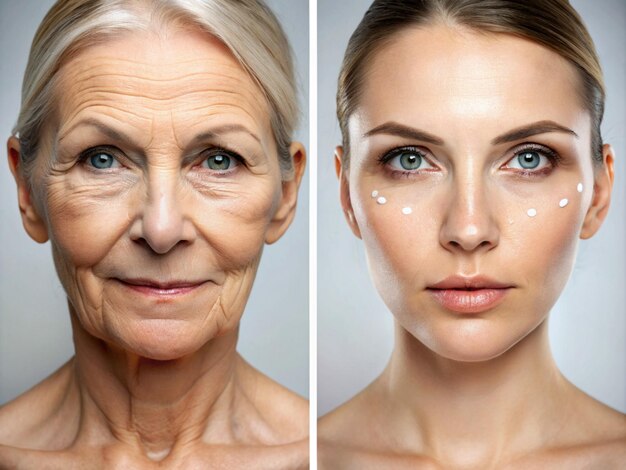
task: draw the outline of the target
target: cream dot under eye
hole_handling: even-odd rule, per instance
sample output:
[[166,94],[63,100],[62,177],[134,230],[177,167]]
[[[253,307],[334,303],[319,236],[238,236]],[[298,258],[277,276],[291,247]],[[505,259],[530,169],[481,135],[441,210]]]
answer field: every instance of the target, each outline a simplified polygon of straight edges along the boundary
[[406,215],[408,215],[412,213],[412,209],[409,207],[406,207],[402,208],[402,213]]
[[568,203],[569,202],[567,198],[564,198],[560,200],[559,205],[561,208],[565,207]]
[[381,205],[386,203],[387,201],[385,197],[381,196],[379,198],[378,196],[377,203]]
[[583,185],[582,183],[578,183],[577,187],[577,191],[580,193],[582,193],[583,189]]
[[375,191],[372,191],[371,196],[372,198],[376,198],[378,196],[379,192],[377,190],[373,190]]
[[533,208],[529,209],[528,208],[527,215],[530,217],[535,217],[537,214],[537,210]]

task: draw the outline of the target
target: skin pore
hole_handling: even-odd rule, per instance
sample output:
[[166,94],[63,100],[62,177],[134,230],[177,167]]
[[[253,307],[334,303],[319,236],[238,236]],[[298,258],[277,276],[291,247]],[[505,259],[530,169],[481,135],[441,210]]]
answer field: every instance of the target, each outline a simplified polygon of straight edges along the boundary
[[308,408],[306,401],[256,371],[236,353],[238,325],[252,286],[264,244],[278,241],[293,219],[305,159],[304,148],[297,142],[289,148],[295,165],[295,178],[282,180],[266,99],[223,43],[203,33],[168,25],[156,31],[129,34],[83,50],[63,66],[58,77],[56,118],[38,156],[33,176],[33,194],[19,170],[19,142],[9,139],[9,160],[18,185],[20,207],[26,231],[39,243],[50,239],[56,268],[67,294],[77,355],[51,377],[0,410],[0,467],[41,468],[43,463],[63,468],[205,468],[208,460],[223,468],[305,468],[307,460]]
[[[571,65],[555,53],[532,42],[504,34],[482,34],[455,26],[436,24],[405,29],[375,54],[367,69],[358,107],[349,120],[350,162],[339,147],[336,161],[342,205],[352,231],[363,240],[372,278],[382,298],[395,318],[395,347],[384,373],[361,393],[320,420],[320,468],[444,468],[448,469],[553,468],[616,468],[626,457],[626,421],[622,415],[584,394],[559,374],[548,345],[547,316],[571,273],[579,238],[589,238],[599,229],[608,209],[613,178],[613,152],[607,144],[603,149],[603,166],[594,166],[590,153],[590,119],[578,96],[578,78]],[[460,308],[441,301],[439,287],[453,276],[473,282],[499,283],[500,300],[485,308],[477,308],[480,299],[466,289]]]

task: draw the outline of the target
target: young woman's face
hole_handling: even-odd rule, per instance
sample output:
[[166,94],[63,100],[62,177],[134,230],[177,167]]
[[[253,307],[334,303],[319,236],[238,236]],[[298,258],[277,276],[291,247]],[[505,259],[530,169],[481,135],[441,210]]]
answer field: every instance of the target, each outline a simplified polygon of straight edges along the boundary
[[590,117],[579,98],[577,76],[572,66],[555,53],[532,42],[502,34],[482,34],[441,26],[405,30],[377,54],[369,66],[358,107],[348,122],[350,145],[349,169],[342,174],[342,200],[355,233],[363,238],[372,275],[379,293],[402,326],[432,350],[451,359],[475,361],[495,357],[514,345],[543,321],[565,285],[572,268],[579,237],[590,237],[599,225],[590,221],[594,197],[594,172],[590,150]]

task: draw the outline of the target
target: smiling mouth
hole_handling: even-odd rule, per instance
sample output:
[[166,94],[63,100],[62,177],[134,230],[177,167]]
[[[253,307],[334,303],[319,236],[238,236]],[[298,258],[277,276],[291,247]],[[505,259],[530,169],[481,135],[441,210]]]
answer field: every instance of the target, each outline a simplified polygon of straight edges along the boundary
[[183,295],[192,292],[209,281],[186,281],[180,280],[163,282],[154,280],[142,279],[115,279],[125,287],[134,291],[147,295],[163,297],[170,297]]

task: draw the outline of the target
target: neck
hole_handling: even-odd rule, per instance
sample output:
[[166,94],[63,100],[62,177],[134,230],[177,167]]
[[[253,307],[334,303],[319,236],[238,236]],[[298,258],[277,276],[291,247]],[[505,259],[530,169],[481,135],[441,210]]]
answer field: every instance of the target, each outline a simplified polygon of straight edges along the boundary
[[499,357],[484,362],[468,363],[446,359],[431,351],[402,328],[396,324],[396,344],[390,363],[381,379],[384,391],[393,405],[399,421],[406,428],[407,446],[420,448],[423,452],[453,464],[473,462],[484,467],[512,454],[529,452],[554,438],[562,422],[554,417],[564,408],[563,397],[569,386],[557,369],[550,353],[546,321],[525,338]]
[[[214,339],[191,355],[174,360],[158,361],[141,357],[113,347],[86,332],[72,314],[76,357],[74,362],[75,376],[81,402],[80,433],[93,443],[106,444],[121,442],[154,460],[165,458],[176,446],[206,438],[209,432],[229,437],[234,427],[233,414],[230,410],[235,400],[239,358],[236,352],[237,331]],[[208,429],[209,419],[223,414],[217,421],[219,429]]]

